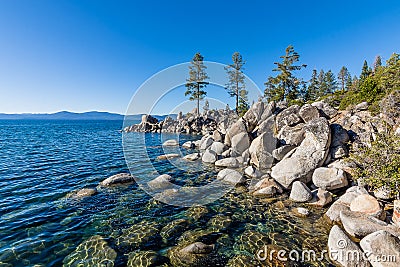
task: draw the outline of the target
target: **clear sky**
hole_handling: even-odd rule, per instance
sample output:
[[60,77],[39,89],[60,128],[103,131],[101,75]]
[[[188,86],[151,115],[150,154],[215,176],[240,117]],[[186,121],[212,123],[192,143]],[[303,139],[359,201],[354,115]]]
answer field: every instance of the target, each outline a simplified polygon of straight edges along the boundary
[[[247,61],[245,72],[261,89],[276,62],[288,45],[292,44],[301,56],[301,63],[308,64],[307,70],[300,74],[308,80],[313,68],[337,71],[345,64],[353,75],[359,75],[364,59],[372,64],[375,56],[380,54],[385,61],[393,52],[400,52],[400,0],[389,0],[281,1],[187,1],[146,1],[24,0],[0,0],[0,113],[7,113],[72,111],[79,112],[94,110],[124,113],[135,90],[152,75],[170,66],[190,60],[197,51],[201,52],[207,60],[229,64],[232,52],[239,51]],[[177,93],[169,101],[184,101],[183,91]],[[168,112],[167,102],[158,108],[157,113]]]

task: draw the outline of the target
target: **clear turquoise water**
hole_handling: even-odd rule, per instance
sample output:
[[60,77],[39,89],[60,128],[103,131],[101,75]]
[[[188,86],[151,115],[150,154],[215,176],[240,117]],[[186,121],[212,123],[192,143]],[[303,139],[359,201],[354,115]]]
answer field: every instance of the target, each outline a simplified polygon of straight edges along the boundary
[[[0,266],[61,266],[64,258],[76,249],[78,244],[90,237],[97,234],[105,237],[118,254],[115,266],[126,266],[128,250],[117,246],[115,240],[123,230],[144,220],[157,222],[161,227],[174,219],[185,218],[188,208],[175,207],[156,202],[135,184],[108,189],[100,189],[98,194],[80,201],[72,201],[64,198],[69,192],[83,188],[96,188],[99,182],[114,174],[128,171],[123,154],[121,134],[122,122],[118,121],[0,121]],[[216,215],[226,215],[233,219],[230,227],[210,237],[214,243],[223,234],[230,242],[216,250],[214,262],[208,265],[224,266],[229,259],[236,255],[247,255],[252,254],[247,249],[237,245],[244,231],[249,230],[257,231],[269,236],[271,244],[289,249],[314,248],[321,250],[325,248],[327,230],[318,219],[324,210],[314,210],[310,219],[298,218],[290,214],[291,204],[280,198],[268,201],[251,198],[245,193],[245,188],[237,188],[218,201],[207,205],[208,212],[199,220],[192,221],[187,230],[209,229],[208,221]],[[161,173],[168,173],[177,178],[180,184],[200,185],[215,178],[216,170],[200,163],[188,164],[186,169],[178,169],[167,161],[153,161],[155,168]],[[162,153],[161,136],[157,134],[145,134],[148,151],[151,160]],[[145,250],[152,249],[165,256],[167,250],[177,244],[178,237],[168,242],[158,241],[143,245],[138,249]],[[142,159],[139,155],[134,165],[139,174],[150,170],[143,169]],[[193,136],[180,136],[180,143],[200,138]],[[307,266],[311,263],[303,263],[297,266]],[[314,266],[327,265],[327,261]]]

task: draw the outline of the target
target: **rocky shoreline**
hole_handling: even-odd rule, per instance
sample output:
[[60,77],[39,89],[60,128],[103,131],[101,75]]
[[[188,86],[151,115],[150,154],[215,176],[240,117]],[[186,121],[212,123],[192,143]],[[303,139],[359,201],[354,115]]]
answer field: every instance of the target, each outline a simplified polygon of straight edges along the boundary
[[[124,131],[157,132],[172,132],[202,134],[201,140],[185,142],[182,147],[188,149],[196,148],[200,151],[182,158],[188,161],[200,161],[222,168],[216,178],[232,184],[244,186],[251,196],[258,199],[267,199],[287,195],[295,207],[292,211],[299,216],[308,217],[311,209],[327,208],[324,218],[331,223],[327,246],[331,261],[340,266],[397,266],[400,259],[400,203],[389,197],[384,188],[370,193],[360,182],[354,181],[352,177],[354,166],[346,158],[350,151],[362,146],[368,146],[377,133],[384,130],[382,116],[372,116],[366,103],[362,103],[347,111],[339,111],[322,101],[300,107],[296,105],[288,107],[282,104],[266,103],[259,101],[253,105],[243,117],[238,119],[231,111],[209,111],[198,118],[180,115],[176,121],[167,118],[162,123],[149,116],[143,116],[141,124],[125,128]],[[167,253],[172,266],[194,266],[200,260],[213,252],[214,244],[203,243],[196,239],[190,239],[194,242],[184,242],[185,246],[176,246]],[[122,177],[108,179],[100,184],[106,186],[133,181],[122,174]],[[168,175],[161,175],[148,185],[159,185],[173,179]],[[146,259],[155,259],[155,255],[135,256],[130,261]],[[376,260],[381,257],[395,257],[395,262],[380,262]],[[179,146],[177,140],[168,140],[163,146]],[[160,160],[171,159],[180,155],[159,155]],[[171,197],[175,194],[167,189],[159,193]],[[219,218],[218,223],[229,224],[230,218]],[[184,222],[175,222],[170,227],[179,229]],[[148,224],[145,229],[149,228],[150,233],[154,227]],[[226,266],[248,266],[236,264]],[[351,254],[353,257],[342,256]],[[201,210],[206,207],[196,207]]]

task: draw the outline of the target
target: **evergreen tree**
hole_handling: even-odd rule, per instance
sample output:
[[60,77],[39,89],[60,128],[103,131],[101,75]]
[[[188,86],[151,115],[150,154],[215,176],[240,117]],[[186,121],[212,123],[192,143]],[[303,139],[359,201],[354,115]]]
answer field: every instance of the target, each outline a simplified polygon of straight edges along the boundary
[[239,102],[237,110],[237,114],[240,116],[242,116],[247,112],[249,108],[248,99],[248,91],[244,89],[241,89],[239,93]]
[[239,113],[240,95],[243,89],[244,91],[245,87],[245,77],[243,73],[243,66],[245,62],[239,52],[235,52],[232,56],[232,59],[233,63],[224,68],[227,72],[228,76],[228,82],[226,85],[226,89],[231,97],[235,97],[236,103],[236,111],[238,115]]
[[350,78],[351,80],[351,76],[348,70],[344,65],[339,72],[338,74],[338,78],[341,86],[341,90],[344,92],[348,84],[349,80]]
[[363,66],[362,71],[360,75],[360,80],[364,80],[366,78],[371,74],[371,70],[368,65],[367,61],[365,59]]
[[378,56],[380,55],[376,56],[373,67],[374,68],[373,70],[374,74],[376,72],[378,68],[382,66],[382,60],[380,56]]
[[331,94],[337,90],[337,82],[334,74],[330,69],[325,75],[324,80],[325,78],[325,83],[327,87],[326,86],[326,91],[322,92],[325,94],[323,95],[330,94]]
[[323,69],[321,69],[319,73],[318,78],[319,90],[317,92],[317,98],[323,96],[326,91],[328,90],[328,86],[325,79],[325,73]]
[[268,101],[274,100],[275,101],[279,101],[286,100],[291,101],[296,99],[299,95],[299,86],[302,81],[294,76],[294,72],[303,68],[307,65],[293,65],[299,61],[299,54],[295,51],[293,46],[289,45],[286,49],[285,55],[281,56],[282,62],[275,62],[274,64],[277,66],[273,71],[279,72],[276,77],[268,77],[267,81],[265,84],[266,88],[264,93]]
[[197,115],[199,115],[199,106],[200,100],[204,99],[206,95],[206,91],[202,90],[209,84],[205,81],[209,78],[206,72],[206,67],[203,62],[204,58],[200,53],[196,53],[191,62],[189,69],[189,77],[186,81],[188,82],[185,85],[187,89],[184,96],[190,95],[189,100],[193,101],[197,101]]
[[309,85],[305,91],[306,91],[304,95],[304,101],[313,101],[317,99],[318,95],[319,87],[319,83],[317,75],[317,71],[315,68],[312,73],[311,79],[309,81]]
[[352,78],[349,72],[349,77],[346,83],[346,90],[351,90],[353,82]]

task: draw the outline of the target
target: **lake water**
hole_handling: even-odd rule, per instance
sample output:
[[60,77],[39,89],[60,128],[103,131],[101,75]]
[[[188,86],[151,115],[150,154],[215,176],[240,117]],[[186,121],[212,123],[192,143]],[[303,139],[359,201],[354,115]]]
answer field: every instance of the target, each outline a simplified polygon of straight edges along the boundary
[[[266,262],[254,262],[255,253],[264,247],[291,250],[313,249],[317,252],[326,249],[328,226],[320,217],[325,211],[321,209],[312,210],[309,218],[296,217],[291,211],[292,207],[302,205],[290,203],[285,196],[266,200],[255,198],[248,194],[245,187],[237,187],[220,199],[203,207],[188,208],[172,206],[155,201],[135,183],[123,187],[99,188],[98,194],[78,201],[64,198],[69,192],[84,188],[96,188],[101,181],[112,175],[123,172],[129,172],[124,157],[120,130],[122,126],[122,121],[0,121],[0,266],[69,266],[65,258],[76,250],[79,244],[96,235],[102,236],[117,254],[114,266],[126,266],[130,253],[153,250],[161,256],[159,266],[172,266],[167,254],[170,249],[192,240],[216,245],[213,254],[199,262],[197,266],[226,266],[230,259],[230,266],[269,266]],[[160,134],[146,134],[147,153],[158,173],[167,173],[176,178],[178,184],[196,186],[213,181],[218,170],[201,162],[185,164],[179,168],[167,161],[156,161],[156,157],[163,153]],[[145,169],[142,158],[139,153],[137,157],[130,157],[132,174],[154,172]],[[160,233],[174,220],[185,221],[179,231],[166,237]],[[122,238],[128,231],[144,233],[143,239],[137,240],[131,245],[121,242]],[[317,261],[298,262],[290,266],[328,266],[328,261]],[[180,143],[200,138],[196,136],[180,136]],[[149,228],[145,223],[150,223],[157,230],[146,236],[146,232]],[[130,133],[132,140],[143,138],[143,134]],[[183,155],[195,151],[182,151]]]

